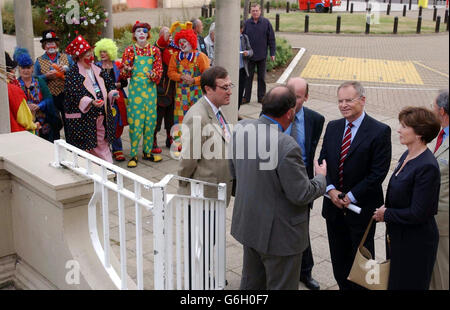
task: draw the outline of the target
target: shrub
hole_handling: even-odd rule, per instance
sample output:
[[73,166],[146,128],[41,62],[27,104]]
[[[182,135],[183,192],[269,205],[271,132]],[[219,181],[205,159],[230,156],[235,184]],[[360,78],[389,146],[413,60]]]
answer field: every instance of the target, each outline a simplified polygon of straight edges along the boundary
[[[46,15],[45,14],[45,8],[41,6],[32,6],[32,14],[33,28],[34,36],[39,37],[41,36],[43,31],[50,28],[49,26],[45,24]],[[2,17],[4,33],[8,34],[13,35],[15,34],[15,30],[14,9],[13,2],[5,2],[4,8],[2,10]]]
[[[101,36],[101,32],[103,28],[109,21],[107,12],[98,0],[93,0],[83,1],[77,0],[79,7],[79,16],[75,16],[73,6],[66,7],[67,1],[65,0],[54,0],[47,4],[45,10],[47,19],[44,22],[56,31],[60,38],[60,46],[63,50],[77,35],[81,35],[91,44],[99,40]],[[66,16],[72,19],[70,23],[66,22]]]
[[132,27],[134,26],[130,23],[120,27],[114,27],[113,31],[114,33],[114,39],[116,40],[121,38],[124,36],[125,32],[132,32]]
[[33,27],[34,36],[39,37],[41,36],[43,31],[49,29],[49,26],[45,24],[45,18],[46,20],[45,11],[45,7],[35,6],[37,7],[33,7],[32,11]]
[[[134,44],[133,37],[133,33],[129,30],[121,32],[121,37],[115,36],[115,40],[118,47],[118,57],[121,58],[126,48],[131,45]],[[159,36],[159,28],[152,28],[150,32],[151,36],[149,43],[153,45],[158,40]],[[117,30],[118,34],[120,30]],[[116,28],[115,31],[116,32]]]
[[275,62],[272,61],[270,57],[270,53],[268,51],[267,72],[271,71],[276,68],[281,67],[286,65],[289,60],[293,55],[291,46],[286,39],[281,38],[277,37],[276,40],[276,47]]
[[208,36],[209,32],[209,29],[212,23],[215,22],[215,16],[211,16],[213,17],[203,18],[205,17],[199,17],[203,24],[203,29],[202,36],[204,37]]
[[41,8],[45,8],[48,3],[48,1],[46,0],[31,0],[31,2],[32,6]]
[[2,19],[3,29],[4,33],[12,35],[15,33],[15,28],[14,11],[13,2],[11,1],[7,1],[9,2],[5,2],[4,6],[2,9]]

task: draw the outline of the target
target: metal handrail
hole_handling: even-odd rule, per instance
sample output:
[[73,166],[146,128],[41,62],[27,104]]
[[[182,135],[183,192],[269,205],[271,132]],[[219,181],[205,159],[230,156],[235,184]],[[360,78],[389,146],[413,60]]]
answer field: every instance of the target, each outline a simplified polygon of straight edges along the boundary
[[[170,174],[165,176],[160,182],[154,183],[142,177],[114,165],[75,147],[62,140],[56,140],[55,145],[55,158],[54,167],[65,167],[94,181],[94,193],[88,205],[89,228],[92,244],[97,255],[116,287],[120,289],[128,289],[125,207],[125,198],[135,203],[136,235],[136,247],[137,289],[144,289],[143,276],[143,265],[142,206],[153,214],[154,275],[154,289],[175,289],[173,278],[176,273],[176,289],[182,289],[181,279],[184,275],[184,288],[205,289],[223,289],[225,285],[225,224],[226,184],[216,184],[182,177]],[[119,218],[120,258],[120,275],[112,266],[110,260],[109,212],[108,189],[117,193]],[[167,193],[167,186],[172,179],[191,183],[191,196]],[[97,203],[101,203],[103,218],[103,244],[101,243],[97,227]],[[206,198],[203,194],[204,186],[216,187],[218,191],[218,198]],[[173,269],[173,217],[175,213],[176,270]],[[134,191],[124,188],[124,176],[134,182]],[[153,202],[142,197],[142,189],[153,192]],[[204,263],[200,256],[204,257],[209,250],[209,262]],[[191,239],[191,257],[188,256],[188,239]],[[72,152],[72,161],[66,159],[66,151]],[[109,172],[115,173],[115,183],[108,179],[113,175]],[[208,214],[209,220],[203,228],[205,220],[205,214]],[[184,226],[183,235],[183,246],[181,235],[181,226]],[[203,247],[203,238],[210,242]],[[184,264],[184,274],[182,274],[181,259]],[[192,262],[192,268],[188,268],[188,261]],[[192,284],[188,283],[188,278],[192,278]],[[192,207],[188,214],[188,204]],[[205,278],[199,278],[198,272]],[[184,209],[180,208],[183,203]]]

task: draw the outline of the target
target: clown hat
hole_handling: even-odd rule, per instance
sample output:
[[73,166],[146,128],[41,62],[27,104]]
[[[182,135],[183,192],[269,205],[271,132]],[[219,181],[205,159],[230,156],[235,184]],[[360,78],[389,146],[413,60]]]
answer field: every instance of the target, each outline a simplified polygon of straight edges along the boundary
[[53,30],[44,30],[42,34],[42,39],[39,41],[42,43],[49,41],[58,41],[60,40],[57,36],[55,31]]
[[151,29],[151,28],[150,24],[144,22],[136,21],[137,22],[133,25],[132,29],[132,33],[133,33],[137,30],[135,29],[142,28],[146,28],[149,32]]
[[88,42],[80,35],[78,35],[67,47],[65,51],[68,55],[79,57],[92,48]]
[[31,58],[27,49],[25,48],[16,47],[13,57],[14,61],[21,67],[28,67],[34,64]]

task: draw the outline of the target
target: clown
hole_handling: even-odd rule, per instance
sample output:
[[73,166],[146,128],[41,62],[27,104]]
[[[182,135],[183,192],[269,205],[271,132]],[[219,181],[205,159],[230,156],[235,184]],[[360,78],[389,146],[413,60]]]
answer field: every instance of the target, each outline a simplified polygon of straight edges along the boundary
[[157,123],[154,136],[154,148],[157,147],[157,134],[160,130],[162,126],[162,121],[164,118],[164,125],[166,132],[166,147],[170,148],[173,142],[173,138],[171,135],[171,130],[174,123],[174,109],[175,87],[175,82],[169,79],[168,74],[168,69],[172,55],[180,49],[176,46],[173,40],[176,30],[180,24],[179,22],[174,22],[169,30],[168,26],[160,28],[160,36],[155,45],[160,49],[163,63],[163,74],[160,82],[157,88],[158,94]]
[[122,57],[123,70],[120,75],[124,78],[130,78],[128,105],[127,109],[131,149],[131,158],[128,164],[129,169],[137,166],[138,160],[138,145],[143,135],[143,159],[154,162],[158,162],[162,160],[161,156],[151,154],[154,153],[161,153],[161,149],[152,149],[154,136],[153,137],[157,119],[157,90],[156,86],[160,81],[162,74],[162,62],[160,52],[158,48],[149,44],[151,26],[147,23],[142,23],[137,21],[132,29],[133,35],[133,39],[136,43],[126,48]]
[[40,128],[37,132],[38,136],[51,142],[55,141],[55,134],[61,127],[60,119],[57,116],[54,105],[52,96],[45,81],[40,78],[32,76],[33,72],[33,62],[27,50],[23,48],[16,47],[13,59],[17,62],[19,69],[19,76],[17,80],[18,84],[24,92],[27,103],[35,121],[39,122]]
[[197,37],[193,30],[189,26],[175,34],[174,42],[181,49],[172,55],[168,70],[168,75],[170,79],[176,82],[175,108],[174,115],[174,124],[181,124],[184,116],[192,105],[196,103],[202,96],[202,92],[200,86],[200,81],[201,75],[209,66],[210,61],[204,53],[197,51]]
[[[71,57],[64,53],[60,53],[58,50],[59,46],[58,45],[59,39],[54,30],[45,30],[42,35],[41,44],[45,52],[42,56],[38,57],[34,65],[34,75],[39,78],[44,79],[47,83],[49,89],[53,97],[54,105],[61,114],[63,122],[65,124],[64,111],[64,75],[74,63]],[[59,139],[59,131],[56,131],[54,137],[55,139]]]
[[112,156],[109,145],[114,139],[114,127],[112,111],[112,106],[115,99],[120,95],[116,89],[113,81],[107,73],[103,71],[93,63],[94,57],[90,44],[79,34],[66,48],[66,52],[71,55],[78,62],[66,73],[65,90],[66,94],[65,103],[66,129],[67,133],[66,138],[67,142],[100,158],[112,163]]
[[114,141],[112,143],[112,148],[113,156],[116,161],[124,161],[125,159],[123,151],[121,136],[123,132],[123,128],[128,125],[127,120],[127,115],[125,101],[127,97],[124,88],[128,86],[127,79],[124,78],[120,79],[120,62],[114,62],[117,57],[117,51],[118,49],[116,44],[112,39],[104,38],[96,43],[94,51],[95,55],[99,61],[95,64],[108,74],[115,83],[115,87],[119,92],[119,97],[113,103],[112,111],[114,119],[115,137]]

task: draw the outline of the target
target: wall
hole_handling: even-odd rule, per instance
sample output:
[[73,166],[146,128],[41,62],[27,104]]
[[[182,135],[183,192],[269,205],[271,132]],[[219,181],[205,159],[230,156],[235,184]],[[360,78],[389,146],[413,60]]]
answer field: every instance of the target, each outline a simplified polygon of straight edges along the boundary
[[[0,135],[0,285],[12,277],[19,287],[31,289],[116,289],[97,256],[92,245],[88,224],[88,203],[93,191],[92,182],[64,168],[55,168],[51,164],[54,160],[53,144],[27,132]],[[80,282],[75,284],[67,283],[66,277],[69,270],[65,267],[68,261],[77,261],[80,267]],[[119,271],[117,259],[112,254],[111,263]],[[128,279],[130,288],[136,287]]]

